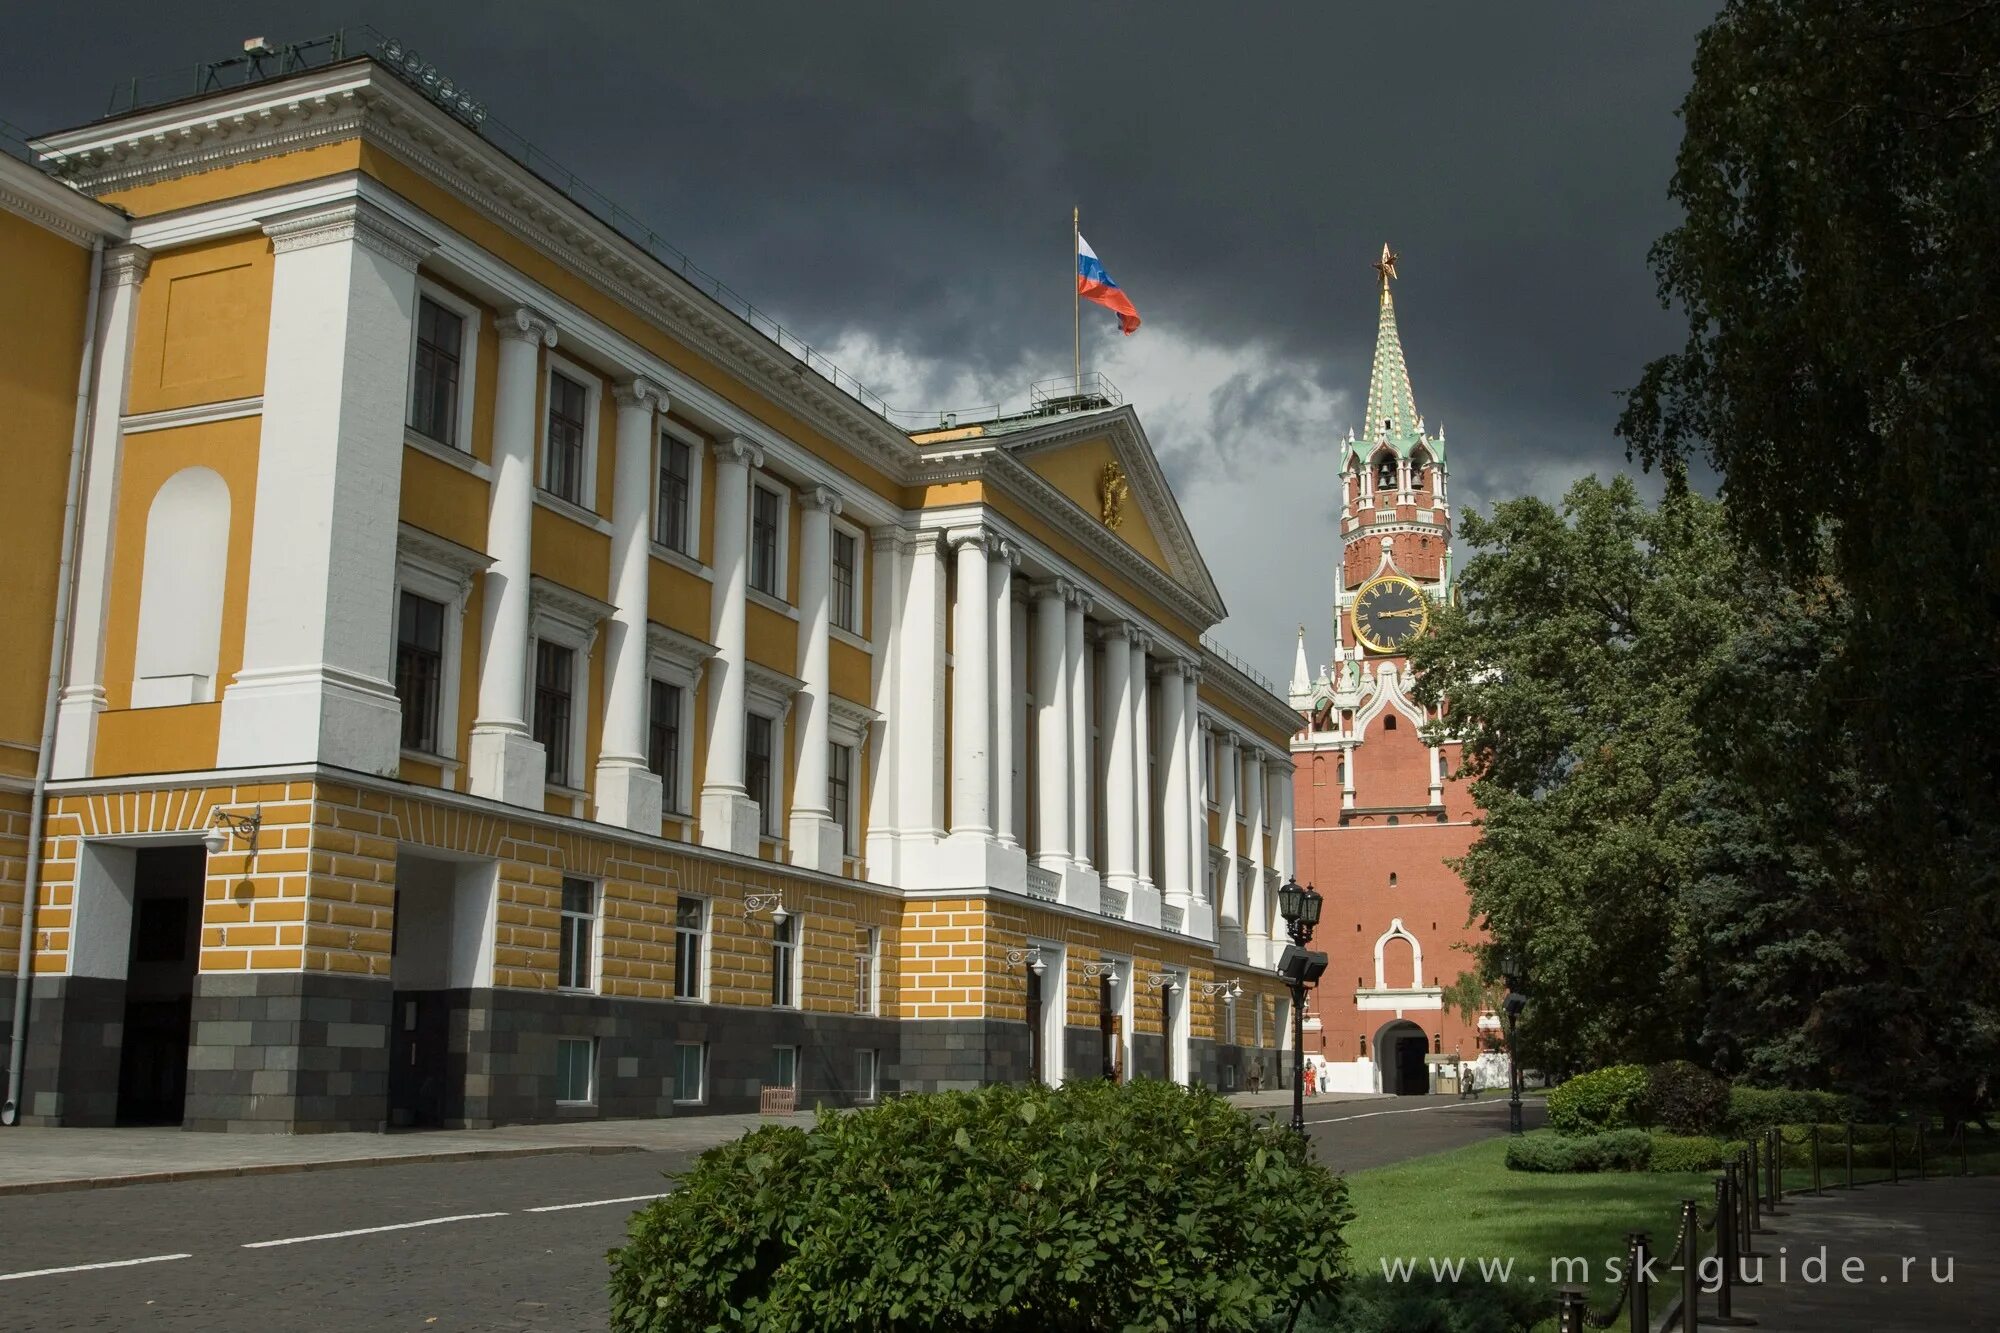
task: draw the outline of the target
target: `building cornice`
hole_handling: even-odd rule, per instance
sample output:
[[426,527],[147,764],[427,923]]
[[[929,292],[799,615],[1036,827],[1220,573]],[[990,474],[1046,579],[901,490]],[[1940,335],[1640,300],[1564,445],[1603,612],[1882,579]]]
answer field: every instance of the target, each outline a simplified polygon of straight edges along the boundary
[[1227,699],[1243,710],[1247,715],[1285,737],[1281,742],[1258,736],[1258,742],[1270,751],[1289,753],[1290,738],[1300,727],[1300,718],[1287,701],[1269,693],[1203,644],[1201,652],[1203,675],[1200,693]]
[[895,479],[908,483],[916,472],[917,450],[902,431],[846,394],[658,259],[595,217],[367,58],[257,86],[50,136],[46,152],[79,187],[96,192],[144,185],[352,137],[382,149],[600,291],[647,317],[661,330]]
[[0,155],[0,209],[18,216],[86,249],[99,240],[112,244],[125,240],[130,231],[125,216],[36,169],[5,155]]

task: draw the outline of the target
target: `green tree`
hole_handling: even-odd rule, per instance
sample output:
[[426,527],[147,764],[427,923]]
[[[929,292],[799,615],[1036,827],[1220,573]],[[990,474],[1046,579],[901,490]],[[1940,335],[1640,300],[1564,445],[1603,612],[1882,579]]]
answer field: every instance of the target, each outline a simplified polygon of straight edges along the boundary
[[[1731,0],[1700,40],[1672,190],[1686,217],[1651,253],[1663,301],[1687,314],[1686,346],[1646,368],[1618,427],[1640,460],[1673,468],[1698,453],[1718,468],[1735,540],[1804,589],[1829,571],[1845,591],[1837,615],[1803,630],[1781,626],[1743,664],[1754,678],[1759,651],[1791,663],[1785,719],[1756,739],[1768,781],[1790,794],[1781,823],[1740,832],[1746,873],[1730,882],[1777,914],[1815,883],[1884,944],[1869,1001],[1822,1012],[1791,1054],[1767,1049],[1773,1070],[1884,1040],[1915,1051],[1960,1041],[1904,1000],[1933,981],[1972,1001],[1973,1044],[2000,1000],[2000,474],[1994,451],[2000,403],[2000,4],[1975,0]],[[1799,963],[1831,977],[1847,965],[1834,933],[1800,945]],[[1766,834],[1782,838],[1757,857],[1749,851]],[[1853,1021],[1843,1037],[1823,1025]]]
[[1522,957],[1533,1001],[1522,1021],[1521,1038],[1527,1059],[1558,1069],[1696,1056],[1706,1007],[1702,923],[1689,912],[1688,891],[1704,865],[1704,832],[1692,815],[1709,782],[1701,760],[1698,703],[1743,617],[1742,577],[1717,505],[1676,485],[1657,508],[1647,508],[1628,479],[1577,482],[1559,509],[1532,497],[1501,503],[1489,518],[1467,513],[1459,538],[1475,552],[1458,581],[1460,597],[1411,653],[1426,704],[1445,703],[1485,820],[1481,838],[1456,865],[1497,943],[1487,956],[1486,976],[1500,951]]

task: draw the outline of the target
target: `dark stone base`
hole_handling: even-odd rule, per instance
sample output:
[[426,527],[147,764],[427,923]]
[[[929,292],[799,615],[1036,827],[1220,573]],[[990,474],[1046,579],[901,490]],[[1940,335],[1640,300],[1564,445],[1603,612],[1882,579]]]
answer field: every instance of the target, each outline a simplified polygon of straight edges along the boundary
[[1261,1063],[1263,1091],[1290,1087],[1291,1067],[1281,1051],[1273,1047],[1195,1042],[1193,1056],[1199,1081],[1221,1092],[1241,1092],[1250,1090],[1250,1075]]
[[387,981],[305,973],[201,974],[195,980],[184,1129],[292,1133],[380,1130],[385,1122],[391,989]]
[[[30,1019],[20,1100],[22,1125],[105,1126],[116,1124],[125,992],[124,981],[83,977],[37,977],[30,985]],[[0,979],[0,1046],[11,1044],[14,983],[12,976]]]
[[1027,1024],[996,1020],[914,1020],[895,1025],[901,1029],[901,1058],[893,1069],[901,1092],[968,1090],[991,1083],[1024,1083],[1031,1077],[1031,1052]]

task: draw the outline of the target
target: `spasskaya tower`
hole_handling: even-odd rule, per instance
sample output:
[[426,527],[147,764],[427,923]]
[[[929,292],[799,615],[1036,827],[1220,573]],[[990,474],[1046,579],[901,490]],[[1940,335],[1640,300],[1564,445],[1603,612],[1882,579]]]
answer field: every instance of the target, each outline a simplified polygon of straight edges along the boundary
[[1294,742],[1297,876],[1326,897],[1315,945],[1327,951],[1330,963],[1309,1008],[1305,1049],[1325,1060],[1331,1090],[1419,1093],[1436,1089],[1435,1071],[1458,1055],[1469,1062],[1482,1051],[1481,1025],[1445,1011],[1442,991],[1474,966],[1465,946],[1483,937],[1467,924],[1467,890],[1448,865],[1477,839],[1476,812],[1465,784],[1448,778],[1460,762],[1457,744],[1427,745],[1422,730],[1430,718],[1415,700],[1405,651],[1450,594],[1452,532],[1443,428],[1429,434],[1416,408],[1392,301],[1397,259],[1386,245],[1377,264],[1378,328],[1363,426],[1340,446],[1342,558],[1335,594],[1331,662],[1312,674],[1302,625],[1289,700],[1302,717]]

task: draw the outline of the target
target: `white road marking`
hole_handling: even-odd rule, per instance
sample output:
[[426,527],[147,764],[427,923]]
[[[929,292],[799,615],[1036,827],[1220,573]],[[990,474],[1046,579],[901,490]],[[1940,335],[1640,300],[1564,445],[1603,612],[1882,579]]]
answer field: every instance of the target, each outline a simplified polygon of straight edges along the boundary
[[666,1196],[662,1194],[643,1194],[643,1195],[533,1207],[522,1210],[528,1213],[542,1213],[641,1202],[648,1202]]
[[67,1266],[0,1274],[0,1281],[6,1281],[79,1272],[119,1268],[187,1259],[193,1256],[187,1253],[178,1253],[123,1260]]
[[1496,1102],[1453,1102],[1445,1104],[1413,1107],[1361,1113],[1350,1115],[1307,1120],[1306,1124],[1327,1124],[1383,1116],[1458,1109],[1488,1105],[1503,1104]]
[[246,1243],[240,1248],[265,1248],[309,1242],[344,1238],[467,1221],[495,1218],[510,1215],[503,1211],[449,1216],[364,1228]]

